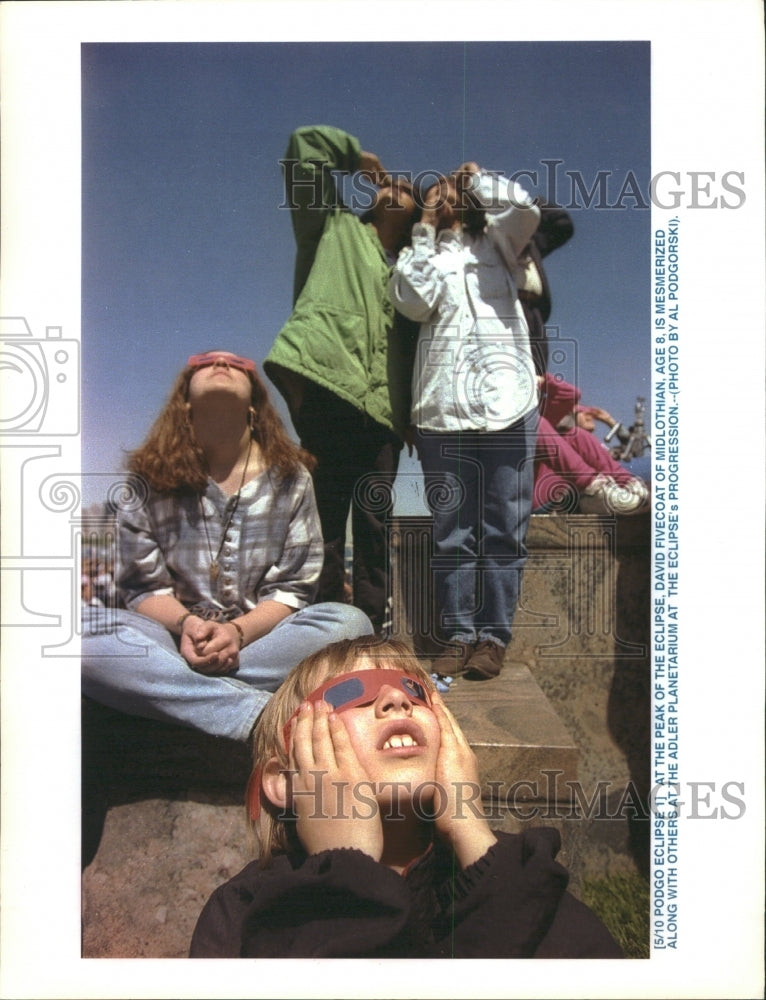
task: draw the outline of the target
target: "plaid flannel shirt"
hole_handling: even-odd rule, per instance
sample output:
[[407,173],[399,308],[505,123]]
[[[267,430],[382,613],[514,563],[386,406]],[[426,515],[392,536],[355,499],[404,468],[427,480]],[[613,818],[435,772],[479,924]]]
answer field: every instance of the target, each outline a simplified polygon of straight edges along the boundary
[[[312,480],[307,470],[301,466],[296,474],[282,478],[269,469],[244,486],[227,530],[226,524],[237,497],[229,497],[210,479],[203,495],[168,496],[155,494],[135,477],[118,514],[119,549],[117,579],[126,607],[132,610],[149,595],[172,594],[188,608],[203,609],[230,619],[245,613],[263,600],[275,600],[297,610],[310,604],[315,596],[323,560],[323,545]],[[219,575],[214,581],[209,568],[220,546]]]

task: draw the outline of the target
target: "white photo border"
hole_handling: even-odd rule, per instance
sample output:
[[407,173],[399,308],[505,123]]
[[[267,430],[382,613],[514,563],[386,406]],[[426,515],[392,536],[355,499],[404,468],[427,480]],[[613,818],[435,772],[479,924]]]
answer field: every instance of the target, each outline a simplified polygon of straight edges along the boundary
[[[675,356],[680,454],[653,460],[663,476],[677,475],[676,537],[654,516],[653,579],[664,584],[652,637],[664,645],[662,675],[656,671],[655,708],[670,701],[668,647],[669,605],[678,610],[679,636],[678,732],[669,731],[666,713],[653,762],[658,774],[677,735],[678,772],[661,772],[682,785],[678,841],[678,948],[654,947],[649,961],[516,963],[414,963],[320,962],[220,963],[81,959],[79,916],[79,661],[40,657],[40,633],[34,618],[3,633],[2,930],[1,996],[23,998],[326,996],[431,996],[750,997],[762,989],[763,919],[763,371],[763,29],[761,5],[751,0],[584,2],[476,3],[463,38],[485,40],[487,24],[507,25],[513,40],[649,40],[652,54],[652,173],[676,172],[684,194],[677,208],[652,207],[652,232],[664,236],[666,289],[673,226],[678,280],[678,340],[664,339],[654,367],[654,414],[662,391],[670,408],[669,363]],[[24,315],[36,337],[76,342],[80,324],[80,46],[82,42],[374,40],[407,40],[420,33],[434,41],[456,39],[448,25],[464,22],[465,5],[449,2],[393,3],[366,25],[349,2],[171,2],[12,3],[2,4],[2,315]],[[75,433],[20,441],[3,448],[3,600],[32,608],[31,592],[44,581],[49,607],[68,608],[76,527],[65,539],[25,520],[24,498],[12,486],[37,455],[60,456],[62,474],[79,471],[79,439]],[[722,207],[720,178],[741,171],[746,200],[739,207]],[[741,811],[719,795],[730,782],[746,807]],[[662,895],[663,940],[671,933],[667,894]],[[658,235],[646,254],[659,259]],[[678,568],[667,568],[676,542]],[[689,795],[694,795],[698,814],[689,815]],[[668,571],[679,572],[671,594]]]

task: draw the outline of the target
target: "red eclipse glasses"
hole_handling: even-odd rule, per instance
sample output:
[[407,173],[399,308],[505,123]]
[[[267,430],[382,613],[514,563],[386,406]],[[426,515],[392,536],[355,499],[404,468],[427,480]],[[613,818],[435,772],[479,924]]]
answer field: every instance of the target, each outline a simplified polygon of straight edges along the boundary
[[[382,688],[387,685],[403,691],[409,700],[430,709],[431,701],[428,690],[418,678],[396,670],[373,669],[356,671],[332,677],[309,694],[304,700],[314,704],[325,700],[335,712],[342,712],[374,702]],[[261,772],[260,766],[251,776],[246,793],[246,799],[250,815],[253,821],[257,820],[260,812]],[[289,718],[283,730],[285,749],[289,752],[290,726],[299,713],[300,706]]]
[[[431,700],[427,690],[421,681],[415,677],[396,670],[380,669],[369,669],[342,674],[329,679],[308,695],[305,700],[313,704],[323,701],[327,702],[337,713],[372,703],[376,698],[380,690],[386,685],[403,690],[411,700],[430,708]],[[288,725],[297,714],[298,709],[288,721]]]
[[[308,695],[305,700],[313,704],[323,701],[327,702],[335,712],[342,712],[374,702],[382,688],[387,685],[402,690],[410,700],[430,709],[431,703],[429,693],[421,681],[415,677],[396,670],[374,669],[356,671],[336,676],[329,679]],[[285,748],[289,749],[289,735],[291,723],[297,716],[300,709],[296,709],[284,727]]]
[[218,351],[211,351],[190,356],[187,362],[187,366],[191,368],[200,368],[214,365],[220,361],[231,367],[247,372],[256,373],[256,365],[254,361],[243,357]]

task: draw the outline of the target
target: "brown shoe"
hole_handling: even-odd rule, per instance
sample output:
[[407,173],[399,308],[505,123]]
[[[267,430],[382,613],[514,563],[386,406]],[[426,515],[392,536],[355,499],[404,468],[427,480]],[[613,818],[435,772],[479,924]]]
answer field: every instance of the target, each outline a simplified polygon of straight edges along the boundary
[[483,680],[490,679],[499,675],[503,665],[506,648],[490,640],[484,640],[477,644],[467,664],[465,674],[466,679],[477,680]]
[[436,659],[432,661],[431,671],[442,677],[454,677],[463,673],[470,658],[474,651],[474,645],[457,641],[450,641]]

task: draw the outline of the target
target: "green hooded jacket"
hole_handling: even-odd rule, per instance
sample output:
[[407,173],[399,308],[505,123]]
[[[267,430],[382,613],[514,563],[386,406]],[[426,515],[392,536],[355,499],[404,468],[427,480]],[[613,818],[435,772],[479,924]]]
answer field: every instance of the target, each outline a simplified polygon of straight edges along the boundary
[[356,407],[370,418],[403,437],[410,418],[411,374],[418,326],[396,314],[388,293],[390,266],[373,224],[363,221],[343,203],[332,172],[354,173],[358,167],[361,149],[358,139],[330,126],[301,127],[292,134],[283,163],[287,201],[291,211],[297,247],[294,286],[294,308],[264,361],[264,370],[286,399],[293,417],[300,408],[302,379],[311,380]]

